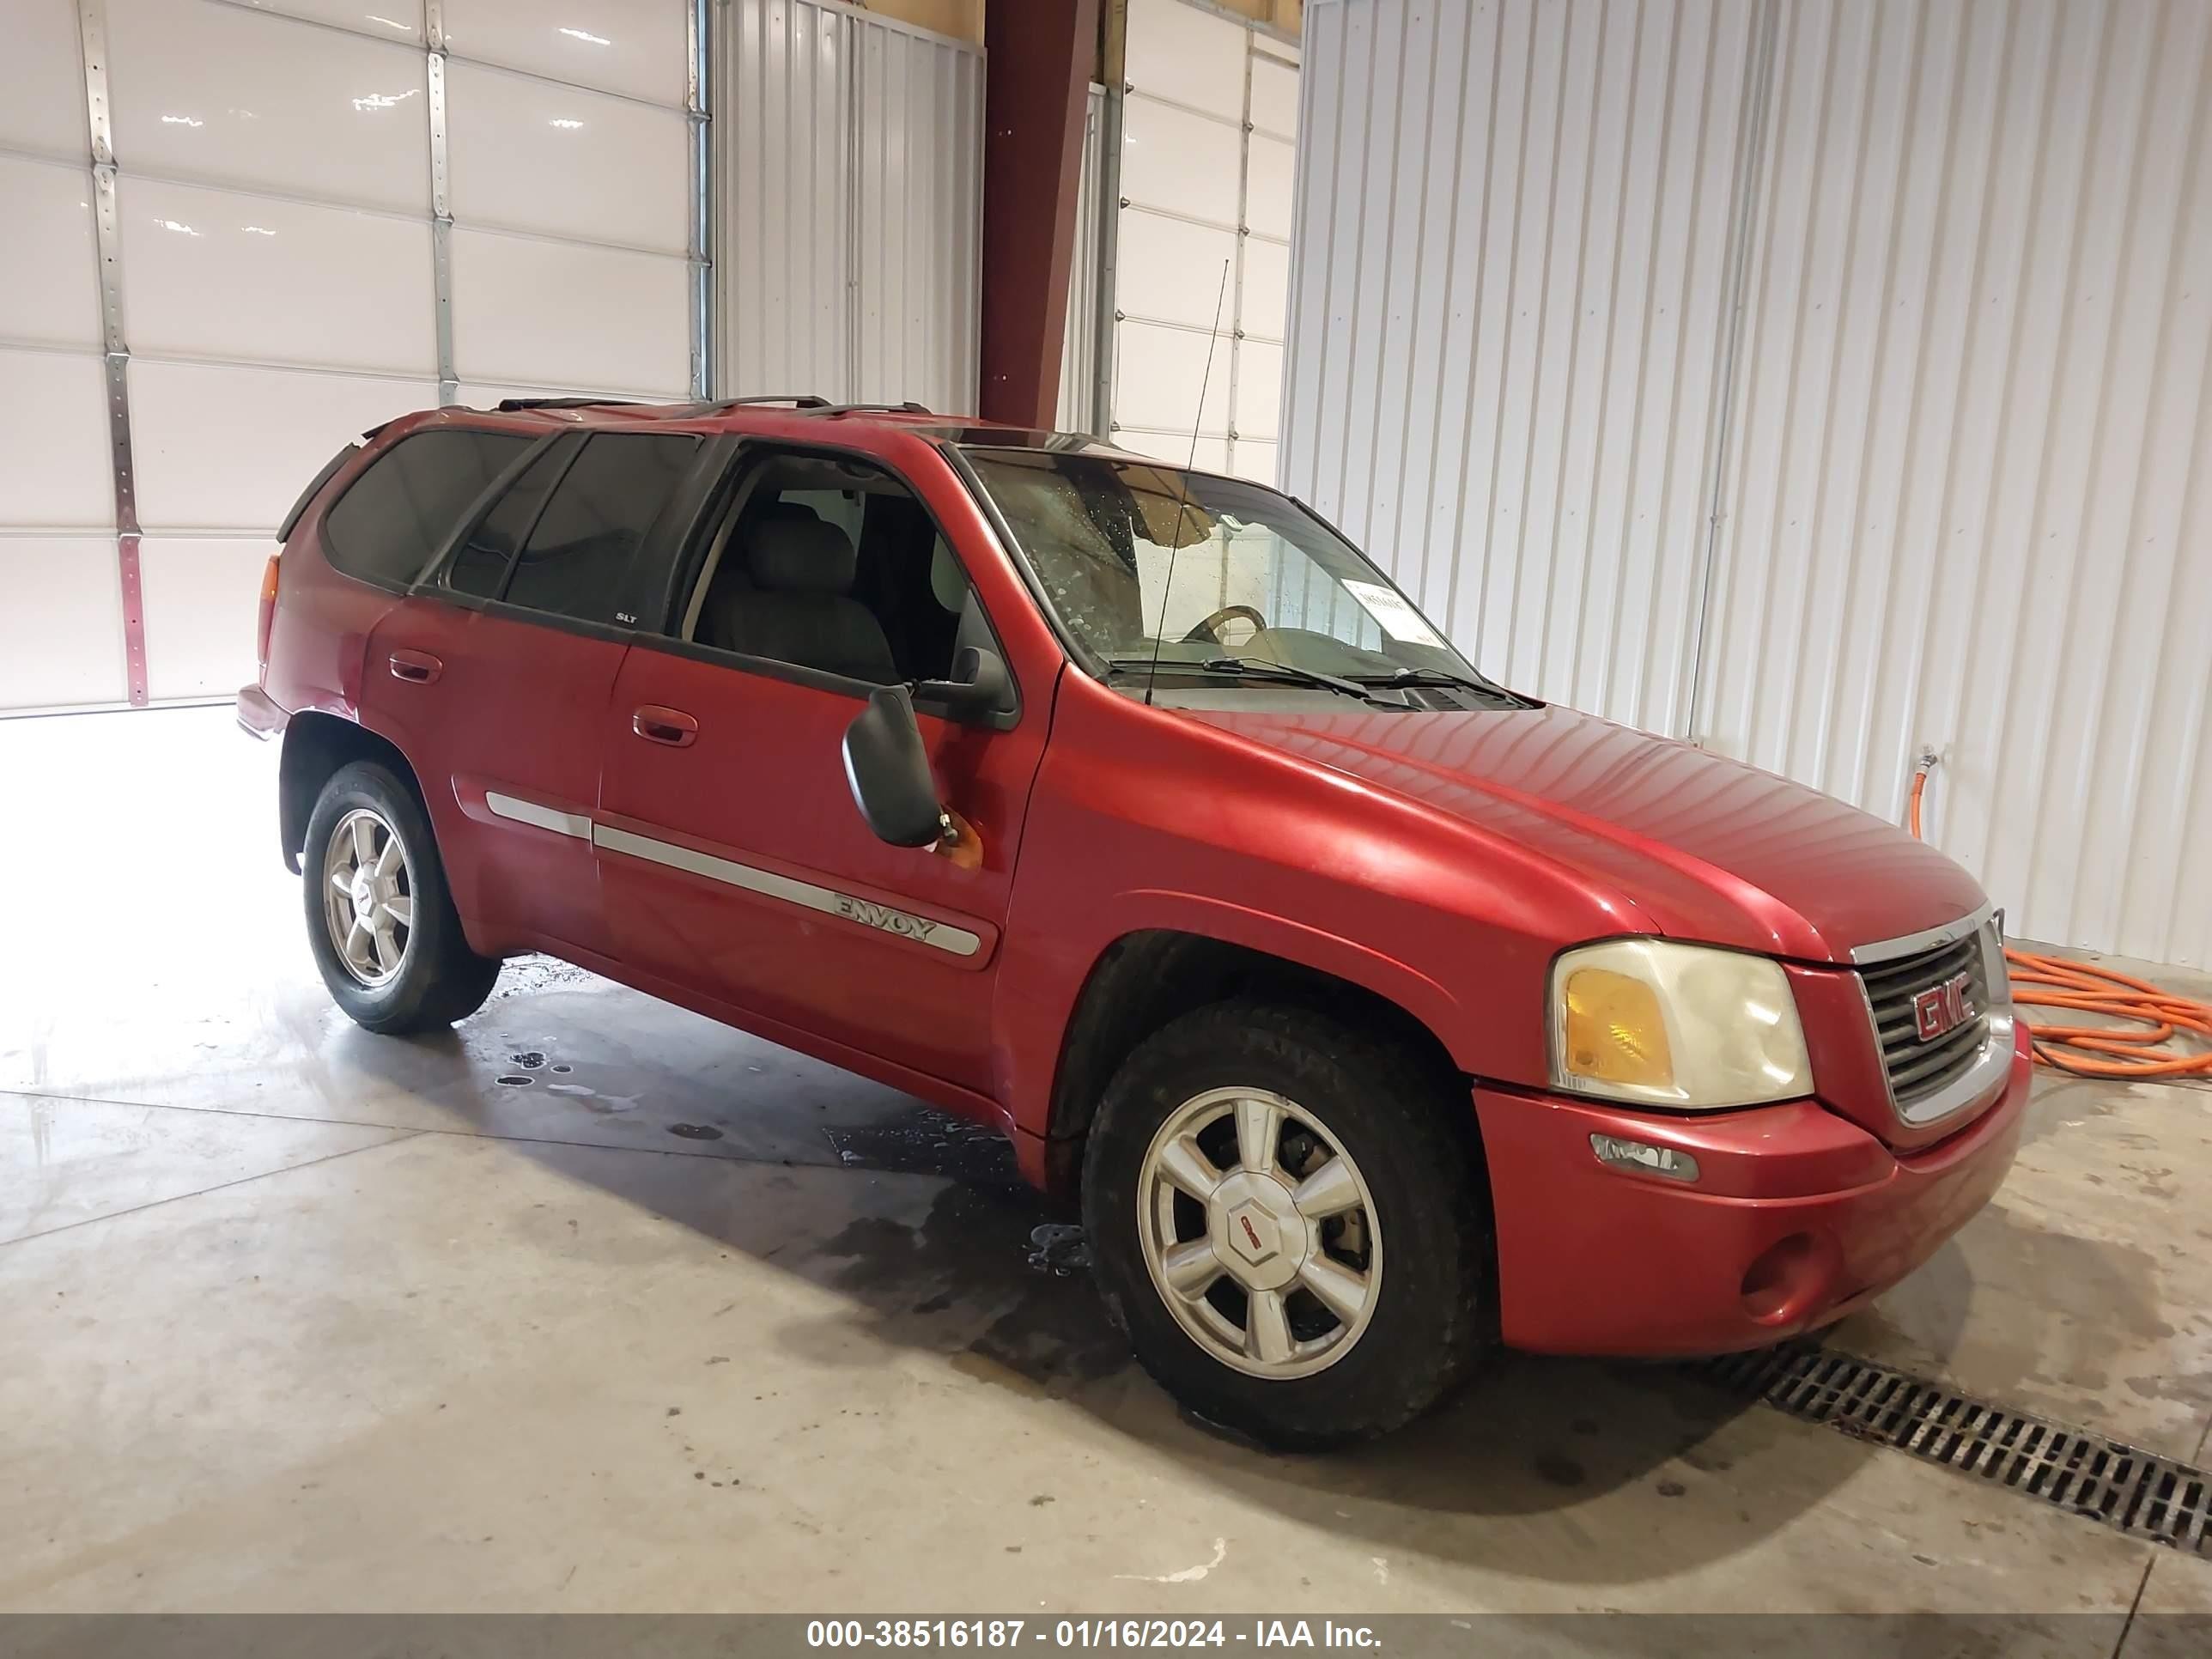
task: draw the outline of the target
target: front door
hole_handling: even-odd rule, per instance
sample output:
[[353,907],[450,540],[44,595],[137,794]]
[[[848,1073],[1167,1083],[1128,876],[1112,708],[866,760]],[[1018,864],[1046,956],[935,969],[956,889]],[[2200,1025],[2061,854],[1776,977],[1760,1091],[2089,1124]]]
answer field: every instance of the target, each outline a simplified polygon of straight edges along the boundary
[[983,845],[981,867],[967,870],[933,851],[890,847],[873,836],[856,810],[843,769],[842,738],[875,684],[946,677],[957,643],[989,640],[989,625],[952,550],[914,494],[887,471],[785,453],[756,461],[722,517],[668,635],[639,638],[619,672],[607,725],[598,836],[604,884],[626,962],[756,1017],[982,1093],[991,1090],[991,988],[1027,798],[1043,748],[1050,686],[1023,687],[1031,702],[994,724],[962,724],[924,712],[919,720],[947,805],[974,826]]

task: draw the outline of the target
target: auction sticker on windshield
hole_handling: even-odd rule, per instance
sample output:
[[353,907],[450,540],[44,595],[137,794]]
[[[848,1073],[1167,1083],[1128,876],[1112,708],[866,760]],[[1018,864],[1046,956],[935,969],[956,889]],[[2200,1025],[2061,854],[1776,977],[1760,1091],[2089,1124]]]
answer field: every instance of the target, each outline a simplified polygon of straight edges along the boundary
[[1379,584],[1346,580],[1341,584],[1394,641],[1443,648],[1446,644],[1401,594]]

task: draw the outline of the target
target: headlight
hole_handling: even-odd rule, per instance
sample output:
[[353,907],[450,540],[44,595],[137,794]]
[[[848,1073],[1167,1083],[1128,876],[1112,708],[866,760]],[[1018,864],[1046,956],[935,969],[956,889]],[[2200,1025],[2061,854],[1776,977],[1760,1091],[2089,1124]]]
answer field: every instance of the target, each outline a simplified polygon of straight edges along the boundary
[[1812,1091],[1811,1070],[1796,1004],[1782,967],[1766,957],[1656,939],[1617,939],[1569,951],[1553,964],[1549,1006],[1552,1082],[1559,1089],[1629,1103],[1676,1109],[1713,1109],[1801,1097]]

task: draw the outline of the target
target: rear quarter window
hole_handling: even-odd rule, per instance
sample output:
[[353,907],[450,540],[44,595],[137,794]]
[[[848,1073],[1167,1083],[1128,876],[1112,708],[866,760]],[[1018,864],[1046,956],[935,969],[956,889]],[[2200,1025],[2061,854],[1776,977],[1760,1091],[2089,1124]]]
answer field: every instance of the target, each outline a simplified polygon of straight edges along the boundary
[[600,434],[592,435],[553,489],[513,566],[502,597],[508,605],[603,623],[611,620],[614,597],[635,550],[694,459],[700,439],[689,434]]
[[409,435],[395,444],[356,479],[326,515],[323,541],[325,558],[345,574],[387,585],[410,584],[457,525],[469,505],[534,441],[527,436],[498,432],[444,429]]

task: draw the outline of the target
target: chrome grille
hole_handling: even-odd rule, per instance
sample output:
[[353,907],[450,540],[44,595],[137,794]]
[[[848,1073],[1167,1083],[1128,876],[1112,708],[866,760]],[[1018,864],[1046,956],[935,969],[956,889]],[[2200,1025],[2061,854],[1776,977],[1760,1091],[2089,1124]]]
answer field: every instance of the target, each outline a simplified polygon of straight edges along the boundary
[[[1975,1062],[1987,1032],[1991,1002],[1981,933],[1978,929],[1965,938],[1912,956],[1863,967],[1860,970],[1894,1103],[1902,1111],[1932,1096],[1965,1073]],[[1950,1031],[1926,1043],[1918,1040],[1912,1000],[1921,993],[1941,985],[1962,971],[1968,974],[1973,1015]]]

